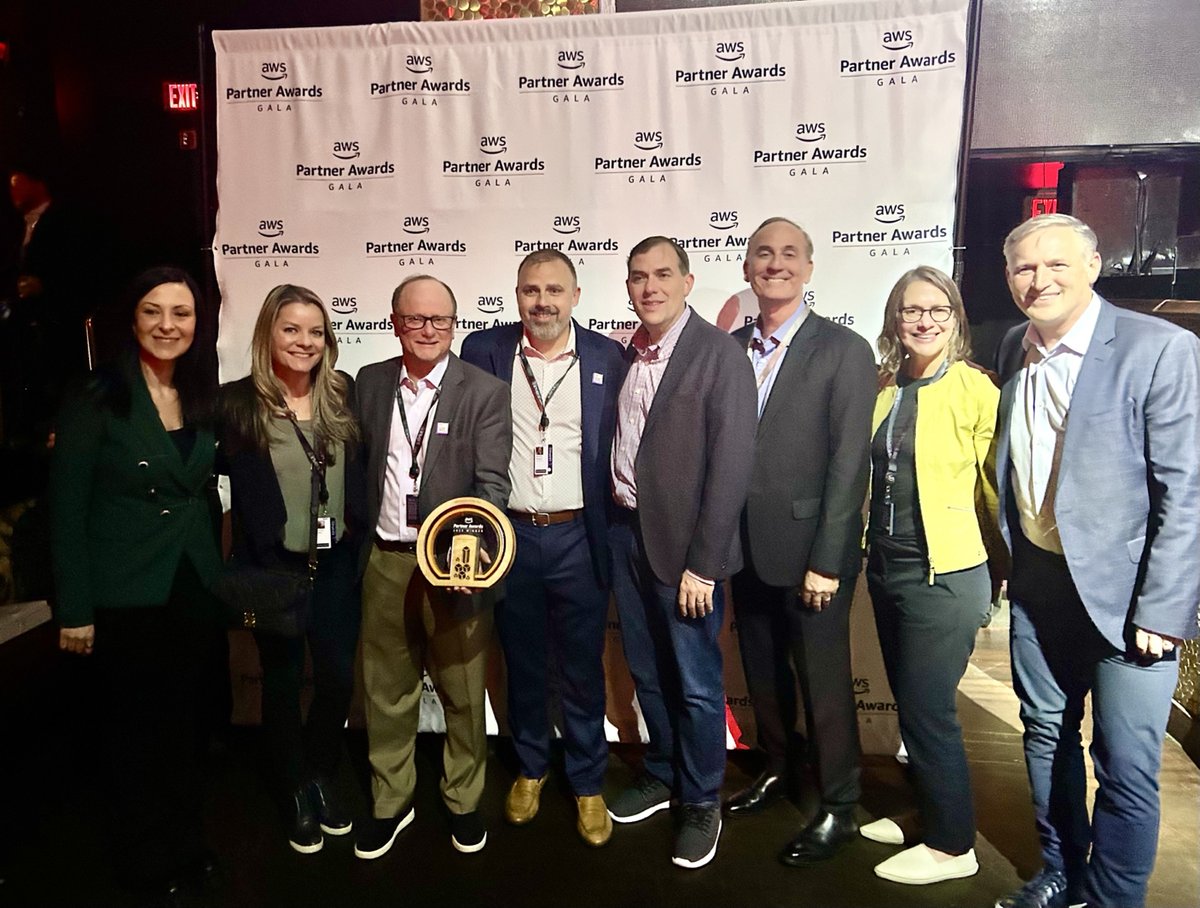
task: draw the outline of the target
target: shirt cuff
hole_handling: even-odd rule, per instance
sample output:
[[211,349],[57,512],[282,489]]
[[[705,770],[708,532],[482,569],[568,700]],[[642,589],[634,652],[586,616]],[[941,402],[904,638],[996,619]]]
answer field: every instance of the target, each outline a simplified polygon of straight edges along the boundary
[[712,579],[706,578],[697,574],[689,569],[685,569],[685,574],[695,580],[710,587],[715,586],[715,581]]

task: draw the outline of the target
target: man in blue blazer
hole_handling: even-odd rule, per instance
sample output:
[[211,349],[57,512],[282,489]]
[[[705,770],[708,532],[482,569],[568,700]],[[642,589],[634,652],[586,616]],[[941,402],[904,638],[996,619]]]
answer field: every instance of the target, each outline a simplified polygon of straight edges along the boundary
[[513,488],[507,506],[518,537],[515,562],[506,580],[506,597],[497,605],[495,616],[507,667],[508,720],[521,771],[506,800],[506,819],[515,825],[527,824],[536,815],[547,774],[552,733],[548,702],[552,664],[558,671],[566,772],[577,801],[579,834],[595,847],[607,843],[613,829],[601,792],[609,752],[604,728],[606,691],[603,659],[611,565],[607,534],[610,505],[608,466],[619,389],[626,367],[619,343],[582,327],[571,317],[581,295],[573,262],[555,249],[541,249],[529,254],[519,265],[516,292],[520,322],[476,332],[463,340],[462,359],[511,384],[513,448],[508,474]]
[[[1095,234],[1086,224],[1068,215],[1042,215],[1017,226],[1004,242],[1008,280],[1016,304],[1030,319],[1007,334],[998,353],[1003,385],[996,441],[1002,529],[1013,553],[1011,647],[1014,685],[1021,704],[1026,758],[1045,868],[1026,886],[996,903],[999,908],[1053,908],[1084,902],[1092,906],[1141,906],[1154,862],[1159,820],[1158,770],[1182,640],[1196,636],[1200,583],[1200,343],[1193,335],[1162,320],[1115,308],[1091,290],[1102,266]],[[1090,823],[1080,731],[1084,698],[1092,694],[1093,741],[1091,750],[1098,787]]]

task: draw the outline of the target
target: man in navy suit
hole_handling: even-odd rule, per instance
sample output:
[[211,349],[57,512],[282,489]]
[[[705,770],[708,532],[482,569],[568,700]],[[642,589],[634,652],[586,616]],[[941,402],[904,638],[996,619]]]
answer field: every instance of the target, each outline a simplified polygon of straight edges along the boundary
[[473,333],[463,343],[461,358],[512,384],[513,447],[509,470],[513,490],[507,506],[518,536],[515,562],[506,580],[506,598],[496,606],[496,619],[508,671],[508,719],[521,770],[506,800],[506,819],[519,826],[535,817],[547,775],[552,731],[548,705],[552,666],[558,671],[566,772],[577,802],[579,834],[595,847],[607,843],[613,828],[601,792],[609,752],[605,734],[605,676],[602,662],[610,580],[608,459],[613,435],[617,396],[626,367],[619,343],[578,325],[571,315],[581,296],[573,262],[555,249],[540,249],[527,256],[518,267],[516,294],[521,322]]
[[[1025,729],[1024,744],[1044,867],[1025,887],[996,902],[997,908],[1051,908],[1079,904],[1126,908],[1142,905],[1155,857],[1159,819],[1158,771],[1182,640],[1196,636],[1200,580],[1200,346],[1195,336],[1163,320],[1115,308],[1091,290],[1102,266],[1094,231],[1073,216],[1055,214],[1036,217],[1015,228],[1004,242],[1008,282],[1016,304],[1030,320],[1007,334],[998,353],[1003,384],[997,433],[997,461],[1002,529],[1013,553],[1010,599],[1012,672]],[[1091,693],[1093,725],[1092,757],[1098,788],[1089,822],[1080,729],[1084,700]]]

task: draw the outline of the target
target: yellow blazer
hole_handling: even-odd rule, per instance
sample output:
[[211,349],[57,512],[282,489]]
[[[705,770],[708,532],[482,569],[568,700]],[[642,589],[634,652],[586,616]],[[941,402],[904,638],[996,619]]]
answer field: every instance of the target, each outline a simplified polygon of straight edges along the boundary
[[[940,380],[919,388],[914,434],[917,492],[929,558],[930,584],[935,573],[947,573],[974,567],[988,560],[1002,559],[1003,543],[999,534],[994,453],[992,445],[1000,392],[985,372],[962,361],[952,364]],[[873,415],[872,438],[887,418],[898,391],[894,381],[878,392]]]

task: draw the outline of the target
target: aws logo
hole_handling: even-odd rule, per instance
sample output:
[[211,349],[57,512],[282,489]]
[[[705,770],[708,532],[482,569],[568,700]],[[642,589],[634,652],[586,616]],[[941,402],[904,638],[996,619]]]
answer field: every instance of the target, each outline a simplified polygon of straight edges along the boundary
[[405,216],[403,219],[402,228],[405,233],[414,235],[425,234],[430,231],[430,219],[426,216]]
[[270,62],[262,62],[260,70],[260,74],[263,79],[270,81],[279,81],[288,78],[287,66],[286,62],[280,61],[272,61]]
[[719,41],[715,47],[715,55],[717,59],[727,62],[732,62],[741,60],[745,58],[745,45],[743,41]]
[[913,47],[914,42],[913,37],[913,33],[911,29],[905,29],[903,30],[890,30],[883,33],[881,45],[884,49],[892,51],[898,51],[907,49]]
[[488,314],[494,314],[502,312],[504,308],[504,299],[502,295],[480,295],[477,300],[477,306],[480,312]]
[[405,67],[409,72],[417,74],[424,74],[432,72],[433,68],[432,57],[430,54],[415,54],[411,53],[406,55],[405,62]]
[[358,305],[356,297],[352,296],[333,296],[330,304],[332,309],[339,314],[351,314],[357,312]]
[[332,152],[333,156],[341,160],[351,160],[360,157],[360,146],[358,141],[340,140],[334,140]]
[[877,205],[875,209],[874,218],[878,223],[885,224],[894,224],[902,222],[905,218],[905,207],[903,203],[896,204],[885,204]]
[[663,133],[661,129],[654,131],[639,131],[635,132],[634,144],[638,149],[647,151],[659,149],[663,147]]
[[552,228],[556,233],[567,235],[579,233],[581,228],[581,218],[577,215],[565,215],[561,216],[555,216],[553,220]]
[[505,136],[486,136],[481,136],[479,146],[481,151],[487,154],[504,154],[507,150],[507,142]]
[[259,235],[266,238],[274,238],[284,235],[284,221],[281,219],[269,219],[259,221],[258,232]]
[[562,69],[569,70],[579,70],[586,66],[583,50],[564,50],[557,53],[557,66]]
[[720,230],[727,230],[732,229],[738,226],[738,213],[735,209],[730,211],[712,211],[710,215],[709,224],[713,229]]
[[853,693],[856,695],[864,695],[870,693],[871,688],[869,680],[868,678],[853,678]]
[[795,131],[795,138],[799,141],[809,143],[818,142],[824,140],[827,136],[825,122],[801,122],[797,124]]

